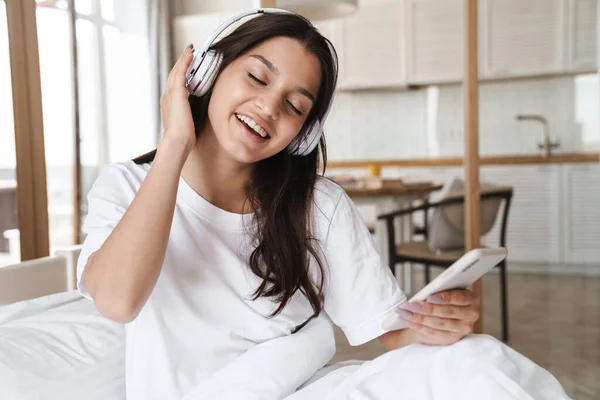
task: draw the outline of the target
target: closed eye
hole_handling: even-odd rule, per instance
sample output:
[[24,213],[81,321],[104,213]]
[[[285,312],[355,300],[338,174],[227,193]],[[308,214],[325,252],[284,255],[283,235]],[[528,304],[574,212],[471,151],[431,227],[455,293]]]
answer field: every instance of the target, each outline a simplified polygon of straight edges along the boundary
[[286,101],[290,107],[293,111],[295,113],[299,116],[301,116],[303,115],[302,111],[301,111],[294,106],[290,101],[286,100]]
[[268,85],[263,81],[257,78],[257,77],[250,73],[248,73],[248,76],[254,81],[259,84],[263,86],[264,86]]

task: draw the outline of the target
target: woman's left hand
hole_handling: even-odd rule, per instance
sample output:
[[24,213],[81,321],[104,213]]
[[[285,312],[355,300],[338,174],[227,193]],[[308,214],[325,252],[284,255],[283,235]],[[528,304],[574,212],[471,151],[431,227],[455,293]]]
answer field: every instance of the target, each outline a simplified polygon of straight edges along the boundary
[[449,345],[458,341],[472,332],[474,323],[478,320],[480,299],[471,291],[463,289],[440,292],[431,296],[425,301],[410,303],[404,302],[397,311],[400,318],[405,321],[413,332],[413,336],[416,342],[429,345]]

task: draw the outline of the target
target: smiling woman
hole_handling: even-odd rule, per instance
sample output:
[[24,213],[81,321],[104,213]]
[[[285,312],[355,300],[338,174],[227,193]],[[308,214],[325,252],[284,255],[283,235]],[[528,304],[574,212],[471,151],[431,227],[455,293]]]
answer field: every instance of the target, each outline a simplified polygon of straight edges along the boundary
[[[392,331],[383,324],[407,299],[388,267],[384,264],[361,217],[343,189],[318,174],[321,152],[325,163],[325,140],[321,129],[333,97],[337,76],[337,58],[332,46],[304,17],[279,10],[257,10],[241,15],[259,14],[219,41],[195,52],[191,44],[182,52],[170,74],[160,103],[164,134],[156,151],[128,162],[112,164],[101,173],[89,195],[89,212],[84,228],[88,234],[78,262],[78,288],[107,317],[126,324],[126,381],[128,398],[243,398],[247,399],[284,398],[295,391],[298,399],[325,398],[334,392],[350,398],[369,385],[370,400],[386,400],[405,387],[414,390],[408,397],[431,391],[420,382],[441,381],[435,389],[461,399],[465,377],[483,371],[468,398],[494,398],[487,393],[504,393],[515,388],[536,398],[540,388],[548,388],[561,399],[561,388],[549,374],[493,338],[469,339],[434,356],[427,347],[407,348],[405,353],[395,352],[363,365],[322,367],[336,350],[330,321],[341,327],[351,345],[360,345],[378,337],[390,351],[414,343],[445,345],[456,343],[470,333],[477,316],[478,296],[463,289],[438,293],[437,299],[412,310],[414,319],[399,320]],[[478,352],[495,355],[476,364],[470,362]],[[429,366],[443,360],[437,378],[432,377]],[[513,383],[522,375],[530,376],[532,384]],[[457,372],[456,379],[441,379],[448,370]],[[297,391],[312,376],[319,381]]]

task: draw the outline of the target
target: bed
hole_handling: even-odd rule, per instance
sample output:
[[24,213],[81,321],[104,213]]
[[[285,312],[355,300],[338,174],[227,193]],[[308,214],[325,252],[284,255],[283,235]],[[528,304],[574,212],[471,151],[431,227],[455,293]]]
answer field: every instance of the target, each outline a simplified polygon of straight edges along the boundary
[[116,400],[125,398],[124,365],[125,343],[123,326],[100,315],[90,301],[80,296],[75,289],[75,264],[78,248],[64,250],[58,255],[25,262],[0,269],[0,400],[55,399],[91,399]]
[[[125,400],[125,327],[99,314],[91,301],[82,297],[73,289],[76,254],[72,253],[30,261],[9,267],[0,268],[0,400],[62,399]],[[392,394],[401,393],[407,398],[445,399],[483,398],[508,399],[507,390],[519,399],[568,399],[557,379],[520,354],[487,335],[473,335],[452,346],[431,346],[415,345],[389,352],[369,362],[345,365],[334,365],[335,369],[304,389],[291,395],[289,399],[308,400],[325,397],[322,393],[335,393],[335,398],[374,399],[393,398]],[[248,393],[247,386],[256,394],[261,390],[289,391],[296,389],[298,372],[308,372],[306,379],[316,370],[311,361],[323,366],[328,357],[315,348],[314,336],[304,339],[288,335],[255,346],[214,375],[184,398],[192,400],[211,398],[213,392],[226,395],[217,398],[247,398],[242,396],[227,397],[228,391]],[[280,360],[282,357],[301,361],[293,367]],[[299,351],[302,357],[286,355],[286,351]],[[259,396],[252,399],[279,398],[283,396]],[[269,378],[266,385],[262,374],[267,374]],[[307,333],[308,325],[297,334]],[[455,385],[468,380],[469,385]],[[332,333],[318,337],[334,337]],[[329,323],[320,326],[331,328]],[[400,376],[404,379],[389,379]]]

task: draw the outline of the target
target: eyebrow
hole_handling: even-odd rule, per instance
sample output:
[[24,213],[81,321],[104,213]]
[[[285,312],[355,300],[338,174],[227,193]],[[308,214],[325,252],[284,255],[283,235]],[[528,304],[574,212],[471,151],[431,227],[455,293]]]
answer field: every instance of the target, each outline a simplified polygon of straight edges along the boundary
[[[256,54],[253,54],[249,56],[262,62],[273,74],[278,75],[280,74],[280,72],[271,61],[260,55]],[[309,99],[314,103],[316,102],[314,95],[306,89],[299,86],[295,86],[295,91],[303,95]]]

